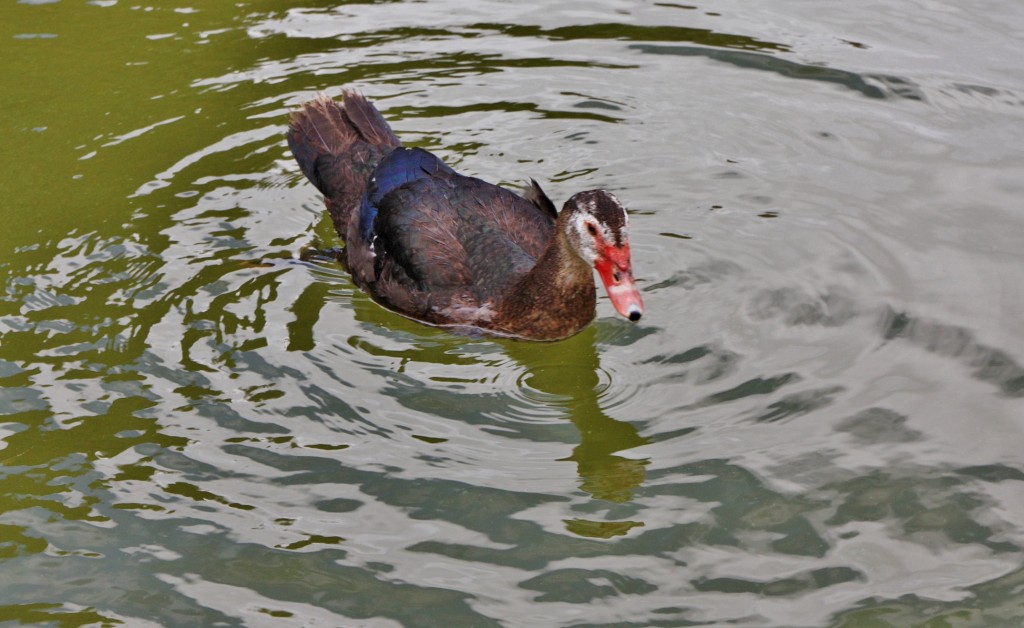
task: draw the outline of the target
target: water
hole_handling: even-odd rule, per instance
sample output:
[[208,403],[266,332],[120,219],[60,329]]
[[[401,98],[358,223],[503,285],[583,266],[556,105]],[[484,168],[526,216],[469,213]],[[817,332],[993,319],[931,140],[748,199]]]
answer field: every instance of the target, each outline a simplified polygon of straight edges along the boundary
[[[1024,399],[1024,72],[1020,64],[1024,9],[1017,3],[670,2],[466,3],[132,3],[27,0],[0,8],[3,228],[0,232],[0,462],[0,618],[53,625],[489,625],[996,626],[1024,621],[1024,509],[1021,505]],[[457,336],[410,322],[376,307],[333,263],[298,261],[303,247],[338,245],[318,198],[286,152],[286,114],[318,91],[335,94],[349,84],[375,99],[406,143],[431,149],[463,172],[512,185],[534,176],[559,203],[577,190],[606,186],[631,207],[632,254],[649,312],[636,326],[617,318],[604,298],[595,323],[568,342],[537,344]]]

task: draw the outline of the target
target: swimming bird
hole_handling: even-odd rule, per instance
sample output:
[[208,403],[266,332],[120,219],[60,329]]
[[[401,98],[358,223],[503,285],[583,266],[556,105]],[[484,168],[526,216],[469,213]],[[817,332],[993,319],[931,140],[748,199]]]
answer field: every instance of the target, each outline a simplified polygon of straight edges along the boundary
[[425,149],[404,147],[375,106],[358,92],[344,88],[341,103],[321,94],[291,114],[287,142],[303,173],[321,193],[335,228],[346,244],[340,258],[358,286],[381,305],[404,316],[429,324],[529,340],[559,340],[576,334],[595,317],[596,292],[592,269],[596,269],[617,312],[633,322],[644,314],[644,303],[633,278],[628,233],[628,214],[617,198],[606,190],[581,191],[568,199],[560,212],[534,180],[521,195],[474,177],[461,175]]

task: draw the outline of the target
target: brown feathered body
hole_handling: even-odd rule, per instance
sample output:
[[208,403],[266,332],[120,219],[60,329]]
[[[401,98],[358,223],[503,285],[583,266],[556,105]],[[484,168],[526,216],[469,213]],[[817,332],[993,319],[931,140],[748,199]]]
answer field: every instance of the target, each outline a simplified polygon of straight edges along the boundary
[[[471,328],[495,334],[538,340],[566,338],[582,329],[594,316],[596,293],[591,266],[598,264],[579,249],[581,236],[594,237],[592,223],[599,223],[604,231],[600,236],[621,248],[625,230],[625,210],[605,191],[584,192],[572,198],[560,214],[534,181],[524,197],[479,179],[460,175],[427,150],[404,148],[377,109],[357,92],[345,90],[343,104],[321,96],[293,112],[287,140],[304,174],[322,193],[335,228],[345,242],[343,260],[357,284],[381,304],[401,314],[430,324]],[[628,242],[625,251],[628,266]]]

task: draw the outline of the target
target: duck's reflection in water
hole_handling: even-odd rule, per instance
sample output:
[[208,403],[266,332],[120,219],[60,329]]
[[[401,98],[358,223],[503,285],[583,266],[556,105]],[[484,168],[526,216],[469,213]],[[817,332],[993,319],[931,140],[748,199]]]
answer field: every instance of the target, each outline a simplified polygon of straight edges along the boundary
[[[526,375],[520,379],[521,384],[549,396],[553,403],[564,407],[567,416],[579,430],[580,442],[565,460],[575,462],[581,479],[580,488],[596,499],[617,503],[632,501],[634,491],[644,482],[647,459],[623,456],[618,453],[646,444],[648,440],[640,435],[632,423],[614,418],[605,411],[602,402],[610,397],[607,393],[618,384],[610,380],[601,366],[596,346],[597,333],[593,325],[571,339],[542,347],[520,343],[507,343],[508,354],[526,370]],[[641,524],[634,522],[591,522],[577,519],[566,522],[573,532],[590,536],[610,536],[623,533],[630,527]]]

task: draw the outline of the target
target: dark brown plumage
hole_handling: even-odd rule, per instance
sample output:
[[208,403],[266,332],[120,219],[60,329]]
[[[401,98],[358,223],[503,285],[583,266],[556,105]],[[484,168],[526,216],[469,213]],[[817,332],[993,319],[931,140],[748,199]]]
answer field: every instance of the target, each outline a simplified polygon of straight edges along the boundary
[[582,192],[570,198],[560,213],[534,180],[523,197],[479,179],[460,175],[427,151],[404,148],[375,107],[355,91],[345,90],[343,105],[321,95],[292,114],[287,140],[305,176],[321,191],[335,227],[346,242],[344,260],[356,283],[382,305],[407,316],[430,324],[473,328],[496,334],[535,340],[553,340],[568,337],[583,328],[594,317],[596,294],[591,267],[597,269],[618,312],[634,321],[643,313],[643,302],[632,280],[626,211],[614,196],[603,190]]

